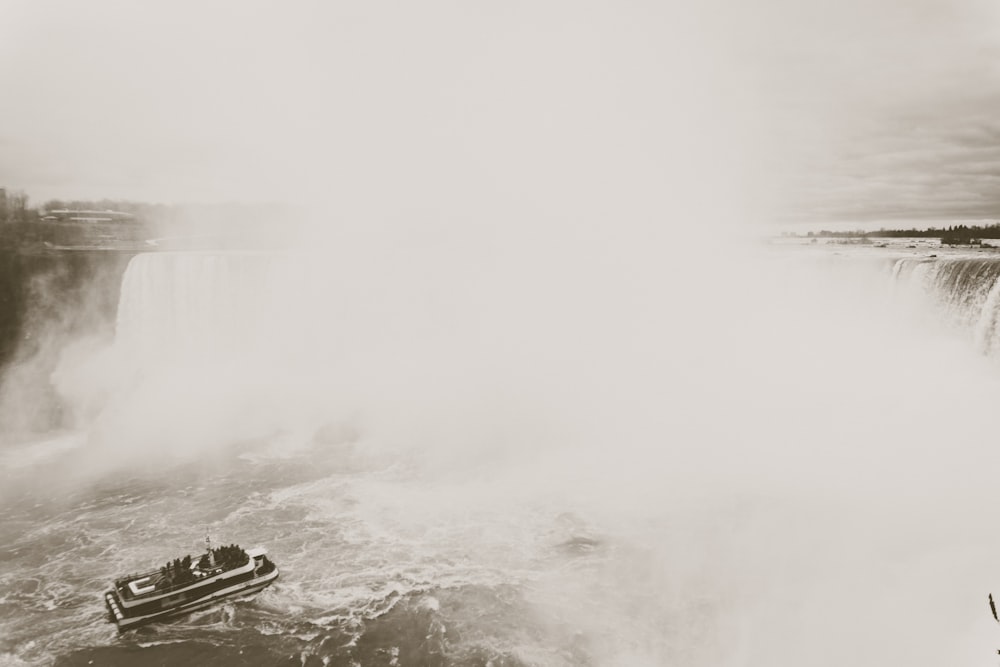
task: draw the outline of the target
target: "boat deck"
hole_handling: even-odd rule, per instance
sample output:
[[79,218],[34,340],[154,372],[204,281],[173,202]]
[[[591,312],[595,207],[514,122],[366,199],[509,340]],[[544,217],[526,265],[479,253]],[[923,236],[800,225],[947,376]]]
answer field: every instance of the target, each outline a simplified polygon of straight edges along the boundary
[[206,571],[196,567],[192,569],[193,579],[182,581],[174,582],[160,570],[128,576],[117,581],[115,587],[123,599],[130,600],[149,595],[159,595],[190,586],[202,580],[242,566],[236,566],[228,568],[218,567]]

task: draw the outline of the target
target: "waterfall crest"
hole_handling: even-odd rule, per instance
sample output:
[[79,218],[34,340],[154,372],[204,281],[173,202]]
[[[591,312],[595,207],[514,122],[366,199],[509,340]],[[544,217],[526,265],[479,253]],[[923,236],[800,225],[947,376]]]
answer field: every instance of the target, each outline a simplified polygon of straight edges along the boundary
[[151,362],[204,361],[261,340],[276,293],[277,272],[286,265],[278,255],[260,252],[142,253],[131,260],[123,277],[117,317],[115,346],[133,363],[141,366]]
[[929,258],[909,258],[897,259],[893,266],[891,276],[891,286],[894,293],[904,290],[909,290],[929,297],[945,314],[950,323],[970,333],[977,347],[985,354],[992,354],[1000,350],[1000,332],[997,325],[1000,318],[1000,257],[977,258],[961,257]]

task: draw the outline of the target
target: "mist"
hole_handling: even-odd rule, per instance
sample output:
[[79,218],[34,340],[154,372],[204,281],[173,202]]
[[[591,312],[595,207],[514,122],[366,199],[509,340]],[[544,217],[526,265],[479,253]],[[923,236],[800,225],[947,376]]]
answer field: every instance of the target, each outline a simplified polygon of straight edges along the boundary
[[[10,106],[18,171],[0,162],[0,178],[19,172],[41,197],[129,196],[178,201],[295,201],[214,250],[139,253],[117,279],[84,280],[69,301],[40,282],[31,322],[36,338],[4,370],[0,409],[7,441],[41,424],[40,433],[3,448],[4,505],[49,511],[58,536],[97,516],[104,522],[86,538],[103,549],[62,568],[128,568],[203,523],[275,543],[288,568],[251,629],[297,643],[303,659],[321,656],[332,618],[375,624],[400,598],[469,589],[513,590],[483,604],[502,618],[484,629],[455,609],[441,613],[496,657],[544,665],[985,664],[998,648],[987,605],[1000,540],[989,532],[996,453],[991,415],[1000,370],[969,329],[953,325],[930,291],[894,289],[891,258],[771,247],[750,239],[775,217],[865,212],[865,199],[839,181],[853,163],[837,160],[860,140],[880,145],[900,108],[872,100],[887,86],[915,105],[930,95],[886,54],[898,47],[908,54],[941,24],[940,51],[964,41],[987,8],[971,3],[958,12],[928,2],[903,39],[888,37],[909,7],[770,3],[759,12],[728,6],[517,5],[500,10],[441,3],[420,7],[208,7],[191,28],[191,8],[108,6],[130,30],[95,24],[68,4],[50,26],[26,4],[14,4],[24,32],[0,43],[0,54],[21,54],[33,34],[56,34],[49,56],[33,49],[30,69],[52,83],[35,105]],[[23,627],[0,650],[28,663],[109,640],[82,611],[71,633],[40,648]],[[67,122],[59,96],[82,94],[80,70],[91,70],[110,92]],[[15,97],[35,91],[32,76],[6,73]],[[102,300],[116,303],[114,321],[67,314],[95,312]],[[858,20],[864,25],[846,62],[835,58]],[[49,424],[24,408],[43,402],[59,410]],[[930,90],[962,66],[947,57]],[[129,499],[116,515],[91,498]],[[225,638],[247,612],[217,621]],[[196,214],[181,225],[188,236],[203,232]],[[38,537],[26,529],[11,538],[19,546]],[[76,587],[88,591],[96,575],[88,569]],[[201,506],[205,496],[236,510]],[[56,144],[67,157],[48,167]]]
[[[587,653],[601,664],[747,664],[937,662],[957,656],[983,663],[992,652],[985,601],[997,539],[989,535],[992,463],[990,407],[998,379],[994,362],[980,354],[967,333],[947,327],[929,297],[893,298],[887,264],[852,258],[788,256],[762,246],[727,241],[697,254],[584,242],[480,247],[437,239],[315,252],[156,253],[135,258],[124,276],[116,339],[95,354],[69,348],[52,379],[77,412],[85,443],[69,453],[71,465],[30,468],[51,487],[123,475],[158,475],[194,462],[223,470],[235,454],[313,455],[326,447],[342,452],[345,465],[386,470],[359,487],[367,525],[400,537],[434,533],[442,544],[458,538],[477,544],[485,560],[543,539],[591,540],[609,550],[597,572],[545,571],[532,586],[537,628],[554,642],[568,642],[566,626],[587,637]],[[511,533],[514,516],[531,526]]]

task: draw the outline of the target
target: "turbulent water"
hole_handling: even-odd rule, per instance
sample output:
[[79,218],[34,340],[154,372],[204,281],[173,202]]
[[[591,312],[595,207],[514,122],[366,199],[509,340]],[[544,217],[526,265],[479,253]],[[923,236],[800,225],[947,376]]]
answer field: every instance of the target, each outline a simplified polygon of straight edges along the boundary
[[[564,604],[552,592],[554,578],[579,587],[609,556],[609,545],[580,519],[551,507],[526,507],[515,501],[501,513],[467,505],[434,507],[430,516],[411,516],[406,501],[425,503],[428,493],[402,463],[372,469],[357,461],[351,446],[334,440],[328,447],[297,451],[299,443],[269,442],[264,448],[231,461],[224,472],[195,469],[173,470],[168,481],[139,478],[104,481],[99,488],[38,504],[36,496],[7,507],[4,513],[3,637],[10,661],[45,661],[57,654],[65,664],[133,662],[139,648],[144,662],[164,659],[180,665],[199,655],[203,660],[240,659],[240,664],[310,663],[309,655],[334,664],[481,664],[490,660],[511,664],[540,661],[570,664],[588,661],[572,627],[537,618],[539,606]],[[266,545],[284,572],[279,584],[250,601],[234,601],[174,623],[151,626],[119,639],[103,615],[100,594],[110,580],[126,572],[155,565],[176,552],[197,550],[197,536],[207,527],[221,540]]]
[[[998,381],[988,354],[997,348],[998,259],[873,250],[846,255],[769,256],[752,268],[768,278],[704,282],[693,300],[688,264],[668,292],[659,291],[635,268],[600,275],[579,295],[570,279],[520,291],[485,271],[468,284],[451,284],[432,268],[388,262],[414,280],[402,284],[379,281],[389,271],[260,253],[163,253],[134,257],[123,279],[115,341],[69,354],[53,378],[79,415],[79,428],[3,449],[0,521],[0,664],[589,665],[852,664],[983,662],[992,656],[985,599],[1000,540],[989,535],[989,469],[997,462],[986,427]],[[206,529],[219,542],[266,546],[283,574],[261,594],[119,636],[107,619],[101,596],[112,578],[199,550]]]
[[977,346],[986,354],[992,354],[1000,344],[1000,331],[997,327],[1000,311],[1000,256],[981,257],[903,258],[895,261],[892,272],[894,284],[928,293],[944,307],[950,320],[973,333]]

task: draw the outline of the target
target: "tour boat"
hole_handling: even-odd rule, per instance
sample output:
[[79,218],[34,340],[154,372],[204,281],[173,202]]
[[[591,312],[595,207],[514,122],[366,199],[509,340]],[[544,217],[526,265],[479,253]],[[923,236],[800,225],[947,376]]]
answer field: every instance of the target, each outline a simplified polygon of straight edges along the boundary
[[278,568],[267,558],[265,549],[259,548],[244,550],[236,545],[213,548],[208,542],[206,553],[195,563],[190,556],[174,560],[158,570],[123,577],[115,581],[112,589],[104,594],[111,621],[122,631],[148,623],[188,613],[211,605],[225,598],[256,593],[275,581],[278,576]]

